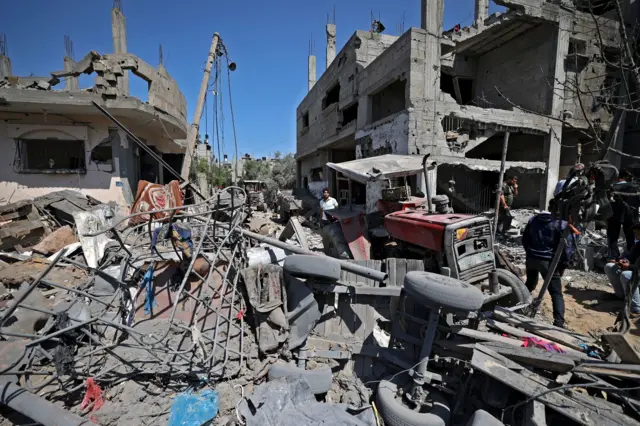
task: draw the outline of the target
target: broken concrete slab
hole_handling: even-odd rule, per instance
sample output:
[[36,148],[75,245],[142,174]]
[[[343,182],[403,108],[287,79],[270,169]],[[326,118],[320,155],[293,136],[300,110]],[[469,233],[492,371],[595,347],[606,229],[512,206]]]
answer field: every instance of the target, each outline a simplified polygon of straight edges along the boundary
[[33,251],[45,255],[50,255],[57,252],[72,243],[78,242],[78,239],[70,226],[66,225],[60,228],[59,228],[45,238],[39,243],[33,247]]

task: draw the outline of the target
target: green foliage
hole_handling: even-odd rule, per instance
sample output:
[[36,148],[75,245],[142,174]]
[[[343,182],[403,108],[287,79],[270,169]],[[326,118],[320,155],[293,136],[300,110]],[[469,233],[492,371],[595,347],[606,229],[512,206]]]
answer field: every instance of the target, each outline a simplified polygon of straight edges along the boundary
[[283,156],[279,151],[274,154],[275,161],[271,162],[251,160],[244,161],[244,180],[259,180],[264,181],[266,186],[265,195],[265,199],[267,203],[271,203],[275,202],[278,189],[282,190],[294,188],[296,177],[296,162],[293,154],[290,153]]
[[208,186],[224,187],[229,186],[231,182],[232,173],[230,168],[213,163],[208,163],[206,159],[199,159],[195,170],[206,175]]
[[251,159],[252,160],[245,160],[244,164],[243,177],[244,180],[265,180],[269,176],[271,169],[270,164],[264,161],[259,161]]

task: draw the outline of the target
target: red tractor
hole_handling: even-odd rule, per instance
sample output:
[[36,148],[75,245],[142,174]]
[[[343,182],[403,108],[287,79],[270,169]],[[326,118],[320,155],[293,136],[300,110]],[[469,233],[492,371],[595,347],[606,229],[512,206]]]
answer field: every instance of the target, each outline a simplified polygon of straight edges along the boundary
[[[491,219],[485,216],[453,213],[447,195],[437,195],[431,198],[407,197],[408,190],[400,191],[396,188],[389,188],[376,203],[376,211],[368,214],[364,211],[355,209],[350,206],[325,212],[335,222],[323,228],[323,239],[325,254],[335,257],[359,260],[394,258],[423,259],[425,271],[435,272],[470,283],[478,284],[489,283],[491,274],[495,270],[499,284],[511,288],[515,303],[528,303],[531,296],[523,282],[511,272],[500,268],[502,261],[496,262]],[[357,178],[356,174],[350,174],[345,163],[335,165],[330,163],[329,167],[334,167],[342,173]],[[415,156],[405,171],[407,176],[418,173]],[[402,193],[405,199],[388,199],[388,193]],[[493,293],[502,292],[493,280],[491,287]],[[427,175],[426,157],[424,157],[421,173]],[[385,170],[378,166],[378,177],[385,178]],[[414,157],[388,155],[383,157]],[[396,171],[392,174],[397,177],[400,173]],[[428,193],[429,181],[425,184]]]

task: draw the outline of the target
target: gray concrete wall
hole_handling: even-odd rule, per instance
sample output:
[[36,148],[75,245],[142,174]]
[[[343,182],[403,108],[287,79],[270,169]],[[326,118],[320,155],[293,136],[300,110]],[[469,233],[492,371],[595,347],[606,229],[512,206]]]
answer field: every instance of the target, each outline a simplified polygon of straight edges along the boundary
[[553,80],[553,67],[555,56],[554,27],[550,24],[543,24],[527,33],[514,39],[478,58],[477,69],[477,77],[475,87],[475,102],[478,106],[505,109],[513,109],[512,105],[505,99],[499,96],[495,86],[513,103],[529,110],[541,113],[550,113],[550,90],[549,81]]
[[[296,111],[297,133],[297,156],[303,156],[316,150],[319,145],[331,138],[337,136],[340,129],[341,114],[340,110],[349,106],[359,100],[360,93],[364,93],[360,88],[361,75],[367,66],[396,41],[398,37],[373,33],[364,31],[356,31],[337,55],[328,68],[320,77],[299,105]],[[323,99],[328,91],[337,83],[341,84],[339,102],[328,107],[323,110]],[[307,129],[303,125],[303,117],[304,113],[309,113],[309,125]]]

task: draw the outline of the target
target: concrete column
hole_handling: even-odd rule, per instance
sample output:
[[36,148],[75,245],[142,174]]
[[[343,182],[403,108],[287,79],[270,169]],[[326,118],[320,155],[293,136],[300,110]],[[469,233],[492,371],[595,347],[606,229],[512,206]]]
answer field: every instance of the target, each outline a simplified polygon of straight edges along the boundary
[[[555,118],[561,118],[564,110],[564,86],[566,79],[566,73],[564,67],[565,59],[568,53],[570,33],[569,31],[570,21],[568,16],[563,16],[560,20],[558,28],[555,37],[556,41],[554,74],[552,82],[553,88],[551,95],[550,115]],[[546,208],[549,202],[553,197],[553,192],[558,181],[560,164],[560,154],[563,128],[560,122],[554,121],[550,129],[549,135],[545,137],[544,156],[547,167],[541,193],[540,208]]]
[[477,26],[479,27],[484,25],[484,21],[488,16],[489,0],[475,0],[475,15],[474,19]]
[[[126,26],[125,18],[121,10],[113,7],[112,12],[112,33],[114,53],[119,54],[123,54],[128,53],[127,49]],[[129,96],[129,72],[123,69],[123,76],[118,77],[118,83],[117,83],[119,95]]]
[[316,82],[316,57],[313,55],[309,55],[308,60],[308,89],[310,92]]
[[[74,76],[69,76],[65,78],[66,82],[65,91],[74,91],[79,89],[78,78]],[[74,60],[69,57],[64,57],[64,71],[68,72],[72,71],[76,63]]]
[[326,27],[327,44],[326,47],[326,69],[328,69],[331,64],[336,56],[336,24],[327,24]]
[[8,56],[0,54],[0,80],[4,79],[11,76],[12,74],[11,60]]
[[[444,7],[444,0],[422,0],[421,17],[422,29],[426,31],[424,50],[424,61],[422,71],[419,76],[412,74],[412,86],[415,82],[415,89],[410,89],[415,102],[423,104],[423,111],[418,117],[418,138],[415,142],[420,149],[420,154],[436,153],[437,139],[437,134],[439,126],[437,115],[438,102],[440,97],[441,53],[441,43]],[[432,178],[436,180],[436,172]]]

